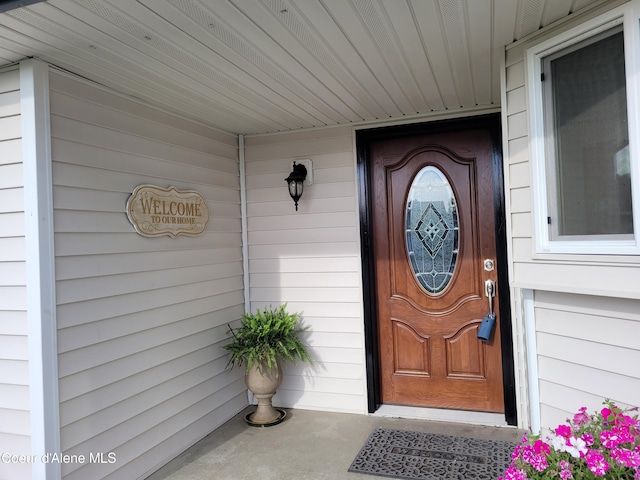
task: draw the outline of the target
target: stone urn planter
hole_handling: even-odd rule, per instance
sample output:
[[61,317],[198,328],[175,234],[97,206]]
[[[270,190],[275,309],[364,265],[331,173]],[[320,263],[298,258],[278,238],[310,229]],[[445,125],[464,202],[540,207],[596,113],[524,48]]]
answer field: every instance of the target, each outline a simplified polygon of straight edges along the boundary
[[245,382],[248,388],[253,394],[258,403],[256,411],[247,417],[247,421],[260,425],[266,425],[275,423],[283,417],[282,411],[275,409],[272,405],[272,398],[282,383],[283,377],[282,368],[279,361],[276,361],[276,366],[268,367],[265,362],[260,365],[254,364],[245,375]]
[[300,316],[287,312],[286,304],[279,307],[259,310],[254,314],[243,314],[241,326],[235,330],[229,326],[229,334],[233,335],[232,341],[223,347],[231,353],[228,365],[245,365],[245,381],[248,388],[253,394],[258,403],[256,411],[245,418],[251,426],[267,426],[279,423],[284,419],[285,410],[273,408],[272,399],[283,380],[282,361],[288,360],[294,363],[298,360],[314,363],[306,347],[299,338],[299,334],[305,330],[297,324]]

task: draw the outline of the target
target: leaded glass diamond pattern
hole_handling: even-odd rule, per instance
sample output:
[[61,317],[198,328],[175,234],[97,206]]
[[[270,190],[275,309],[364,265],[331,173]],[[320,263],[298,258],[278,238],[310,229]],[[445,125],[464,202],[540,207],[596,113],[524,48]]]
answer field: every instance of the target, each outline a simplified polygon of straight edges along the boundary
[[434,166],[427,166],[420,171],[413,182],[408,194],[406,213],[406,238],[410,264],[419,283],[429,294],[438,294],[446,288],[454,273],[458,255],[459,238],[458,212],[454,195],[450,185],[443,173]]
[[442,247],[450,229],[443,217],[435,208],[433,204],[429,203],[418,223],[417,223],[414,231],[431,257],[436,256],[441,247]]

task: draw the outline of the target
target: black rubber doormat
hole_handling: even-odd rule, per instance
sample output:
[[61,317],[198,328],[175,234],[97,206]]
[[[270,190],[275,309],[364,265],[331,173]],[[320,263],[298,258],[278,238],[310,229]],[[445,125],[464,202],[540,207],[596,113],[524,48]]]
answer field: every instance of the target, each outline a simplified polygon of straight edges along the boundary
[[495,480],[504,473],[510,462],[515,443],[444,435],[421,432],[377,428],[371,434],[349,468],[349,472],[403,479],[440,480]]

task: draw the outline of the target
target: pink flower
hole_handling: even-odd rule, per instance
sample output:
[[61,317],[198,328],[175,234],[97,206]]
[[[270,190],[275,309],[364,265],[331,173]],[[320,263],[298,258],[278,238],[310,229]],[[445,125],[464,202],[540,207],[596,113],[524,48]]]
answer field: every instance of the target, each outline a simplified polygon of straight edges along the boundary
[[535,455],[530,463],[536,471],[543,472],[548,466],[547,460],[545,455]]
[[588,422],[589,420],[589,415],[586,413],[587,407],[582,406],[579,410],[574,416],[573,419],[574,424],[578,425],[578,426]]
[[616,448],[620,443],[620,439],[618,435],[612,431],[606,430],[601,433],[600,438],[602,445],[610,449]]
[[527,476],[525,472],[512,465],[511,464],[505,472],[504,477],[499,477],[499,480],[527,480]]
[[570,470],[563,469],[565,470],[561,470],[560,474],[560,478],[563,480],[572,479],[574,478]]
[[636,427],[637,423],[636,419],[635,419],[630,416],[625,415],[621,413],[617,415],[616,416],[614,424],[618,426],[622,426],[630,428]]
[[628,426],[633,428],[633,427],[637,428],[638,426],[638,420],[633,418],[633,417],[625,415],[622,415],[623,418],[625,422],[625,425],[629,425]]
[[534,450],[536,454],[545,454],[547,455],[551,453],[551,448],[547,443],[539,439],[535,441],[534,446]]
[[522,445],[517,445],[514,449],[513,453],[511,455],[511,459],[514,460],[515,460],[520,457],[523,447]]
[[569,439],[567,438],[571,437],[572,431],[570,426],[566,425],[559,425],[555,430],[556,435]]
[[560,474],[560,478],[563,480],[572,479],[574,478],[570,469],[570,464],[567,460],[562,460],[558,462],[558,467],[561,469]]
[[603,455],[599,451],[595,450],[589,450],[586,456],[587,464],[588,468],[597,476],[604,476],[610,467]]
[[619,440],[619,444],[626,443],[631,443],[635,441],[634,435],[631,433],[631,429],[629,425],[625,425],[621,426],[613,426],[612,431],[618,435]]
[[586,446],[592,446],[594,443],[594,439],[592,434],[588,433],[584,433],[581,437],[582,440],[584,441]]
[[522,454],[522,459],[527,463],[532,464],[534,460],[535,454],[533,447],[531,445],[527,445],[521,450]]
[[610,430],[606,430],[600,434],[600,440],[605,447],[610,448],[615,448],[624,443],[633,443],[635,440],[635,438],[627,428],[614,427]]
[[612,459],[616,461],[619,465],[629,467],[640,467],[640,453],[635,452],[627,449],[616,448],[616,449],[611,450],[610,454]]

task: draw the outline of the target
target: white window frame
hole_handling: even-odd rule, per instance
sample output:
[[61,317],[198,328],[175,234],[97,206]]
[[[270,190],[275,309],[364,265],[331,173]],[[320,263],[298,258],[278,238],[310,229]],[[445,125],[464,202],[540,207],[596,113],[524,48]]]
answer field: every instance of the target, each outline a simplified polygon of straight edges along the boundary
[[[534,246],[536,254],[556,253],[561,254],[640,255],[640,136],[638,132],[640,124],[640,73],[638,57],[640,53],[640,0],[634,0],[623,6],[617,8],[530,48],[526,52],[530,132],[530,150],[532,170],[534,234],[535,238]],[[634,230],[633,239],[604,239],[600,236],[565,239],[551,239],[547,220],[549,216],[547,181],[547,165],[545,147],[545,129],[543,85],[541,81],[543,58],[621,24],[623,25],[627,98],[627,114],[628,118],[633,218]]]

